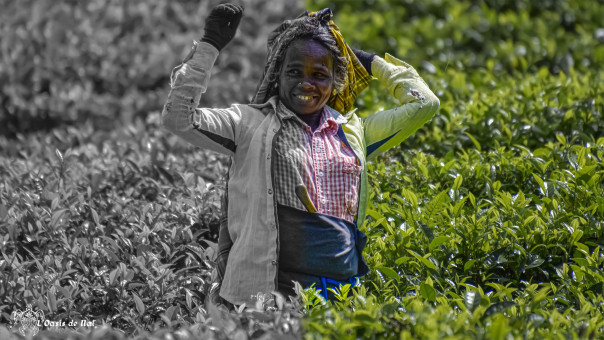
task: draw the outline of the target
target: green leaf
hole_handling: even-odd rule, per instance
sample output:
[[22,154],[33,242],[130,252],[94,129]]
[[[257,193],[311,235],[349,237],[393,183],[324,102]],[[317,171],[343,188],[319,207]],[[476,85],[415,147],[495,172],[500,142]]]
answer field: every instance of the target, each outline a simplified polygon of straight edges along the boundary
[[2,220],[8,215],[8,211],[7,207],[3,204],[0,204],[0,220]]
[[[454,216],[458,216],[460,211],[463,207],[464,206],[466,201],[468,198],[469,197],[464,197],[456,203],[452,208],[451,212],[452,212]],[[450,205],[449,205],[450,207],[452,206]]]
[[432,253],[434,249],[441,245],[446,243],[450,241],[452,239],[448,236],[437,236],[439,237],[435,237],[430,243],[429,247],[429,251]]
[[[176,319],[177,315],[176,314],[178,313],[175,313],[177,306],[173,305],[166,310],[165,315],[167,319],[171,321]],[[210,308],[210,306],[207,307]],[[212,305],[213,307],[213,304]]]
[[70,211],[67,209],[61,209],[55,212],[54,212],[51,218],[50,225],[53,228],[57,227],[59,222],[60,222],[62,217],[66,214],[67,211]]
[[402,256],[404,257],[399,257],[395,262],[396,265],[400,265],[409,261],[410,258],[406,256]]
[[55,312],[57,311],[57,305],[56,296],[56,292],[53,290],[55,289],[49,289],[47,293],[48,302],[49,302],[50,311],[54,313]]
[[437,270],[437,268],[433,262],[432,262],[427,258],[430,254],[424,255],[427,257],[422,257],[422,256],[409,249],[407,251],[423,264],[430,269]]
[[154,165],[154,168],[170,182],[170,184],[174,185],[174,176],[167,170],[161,166],[157,165]]
[[410,202],[413,207],[416,208],[418,207],[418,201],[417,197],[414,192],[411,191],[407,189],[403,188],[401,191],[402,194],[408,202]]
[[488,338],[494,340],[504,340],[509,335],[510,331],[508,324],[508,319],[504,317],[500,316],[501,317],[496,317],[494,321],[490,325],[488,328],[489,334]]
[[419,230],[421,230],[426,236],[430,241],[434,239],[434,235],[433,231],[431,227],[422,222],[419,222],[418,224]]
[[431,286],[422,282],[420,285],[420,293],[422,297],[429,301],[434,302],[436,301],[436,290]]
[[117,243],[116,241],[109,237],[105,236],[100,236],[100,238],[106,241],[111,246],[114,251],[120,251],[121,249]]
[[570,266],[576,278],[576,281],[580,281],[579,282],[583,281],[583,279],[585,275],[586,268],[577,266],[578,265],[571,264]]
[[370,312],[363,310],[358,310],[354,312],[353,317],[356,321],[358,321],[362,323],[373,323],[375,322],[375,318]]
[[558,141],[559,141],[564,147],[567,143],[566,139],[563,134],[556,134],[555,136]]
[[481,151],[481,145],[470,133],[466,132],[465,133],[470,139],[474,144],[479,152]]
[[474,208],[476,208],[476,199],[474,195],[470,192],[468,192],[468,196],[467,196],[470,200],[471,203]]
[[99,225],[100,227],[100,223],[99,216],[95,209],[91,207],[90,208],[90,209],[93,220],[98,228]]
[[572,234],[570,240],[570,244],[571,246],[578,242],[581,238],[583,235],[583,231],[579,229],[576,229]]
[[418,164],[418,168],[419,168],[421,172],[424,177],[428,177],[429,173],[428,174],[428,170],[424,163],[420,163]]
[[188,309],[191,310],[192,308],[192,294],[189,289],[186,289],[185,287],[185,301]]
[[476,260],[472,259],[468,261],[464,264],[464,272],[465,272],[471,269],[474,264],[475,264]]
[[528,324],[528,328],[536,328],[540,326],[544,321],[545,323],[545,319],[542,315],[534,313],[531,313],[528,318],[529,323]]
[[532,302],[533,305],[536,305],[538,302],[547,298],[549,293],[551,289],[550,287],[545,287],[541,289],[533,296],[531,303]]
[[478,306],[480,306],[481,296],[479,292],[467,290],[465,294],[464,299],[465,305],[467,309],[471,312],[475,312],[474,311]]
[[139,315],[143,315],[145,311],[145,307],[142,300],[141,299],[137,294],[133,292],[132,295],[133,298],[135,303],[136,308],[139,314]]
[[528,269],[538,267],[546,261],[539,256],[540,255],[534,254],[535,255],[529,254],[527,264],[525,268],[526,269]]
[[367,214],[376,220],[376,223],[380,224],[385,227],[387,228],[388,226],[386,219],[383,215],[376,211],[372,209],[367,209]]
[[381,307],[383,315],[390,316],[396,313],[400,305],[399,303],[395,302],[389,302],[391,303],[386,303]]
[[425,215],[429,221],[430,220],[433,219],[436,214],[442,211],[442,207],[448,198],[448,190],[444,190],[440,192],[429,202],[429,203],[424,210]]
[[380,267],[375,268],[378,270],[384,275],[388,277],[398,281],[400,279],[400,275],[395,271],[392,269],[388,267],[382,267],[384,266]]
[[59,149],[55,149],[55,153],[57,157],[61,164],[62,162],[63,164],[64,160],[63,156]]
[[451,82],[451,86],[452,88],[457,90],[464,91],[466,90],[468,81],[467,81],[465,73],[461,73],[459,72],[454,74],[452,79]]
[[485,318],[490,316],[496,313],[502,312],[504,310],[516,305],[516,303],[511,301],[503,301],[501,302],[495,303],[488,307],[485,312],[483,316]]
[[112,250],[108,248],[104,248],[104,250],[109,258],[115,263],[119,262],[120,260],[120,259]]
[[532,175],[535,180],[538,184],[541,189],[541,191],[545,196],[547,193],[547,189],[544,184],[544,182],[539,176],[534,173]]
[[119,268],[115,268],[114,270],[110,272],[109,279],[109,284],[112,285],[115,283],[115,279],[116,279],[119,272]]
[[538,78],[541,79],[545,79],[550,75],[549,70],[547,67],[541,67],[538,72],[537,75]]
[[463,181],[463,176],[460,174],[458,174],[455,179],[454,181],[453,188],[455,190],[459,189]]

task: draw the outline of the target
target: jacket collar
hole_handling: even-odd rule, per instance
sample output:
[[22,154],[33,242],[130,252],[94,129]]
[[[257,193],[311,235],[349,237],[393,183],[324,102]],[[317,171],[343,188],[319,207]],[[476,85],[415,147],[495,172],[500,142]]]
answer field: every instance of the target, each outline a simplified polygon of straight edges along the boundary
[[277,105],[278,97],[274,96],[270,98],[265,102],[260,104],[256,104],[252,103],[248,106],[258,109],[262,111],[269,109],[273,111],[271,112],[277,112]]
[[332,116],[338,125],[339,125],[347,123],[350,117],[351,113],[352,113],[357,110],[356,109],[346,114],[346,116],[341,115],[339,112],[332,108],[326,105],[326,107],[328,111]]
[[[356,110],[356,108],[352,110],[344,115],[340,114],[339,112],[332,108],[326,105],[327,110],[331,115],[339,126],[340,125],[347,123],[352,116],[352,115]],[[278,102],[278,96],[273,96],[264,103],[260,104],[249,104],[249,106],[256,108],[260,110],[267,109],[271,109],[274,114],[278,112],[277,108]],[[279,117],[282,118],[284,117]]]

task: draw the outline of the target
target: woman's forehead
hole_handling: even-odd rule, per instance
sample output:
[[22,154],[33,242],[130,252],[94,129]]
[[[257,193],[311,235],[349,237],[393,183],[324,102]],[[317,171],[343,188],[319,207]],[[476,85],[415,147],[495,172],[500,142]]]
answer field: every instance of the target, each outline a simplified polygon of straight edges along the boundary
[[301,39],[293,42],[287,49],[285,59],[285,64],[305,63],[309,61],[319,62],[322,64],[333,65],[333,58],[330,51],[320,43],[311,39]]

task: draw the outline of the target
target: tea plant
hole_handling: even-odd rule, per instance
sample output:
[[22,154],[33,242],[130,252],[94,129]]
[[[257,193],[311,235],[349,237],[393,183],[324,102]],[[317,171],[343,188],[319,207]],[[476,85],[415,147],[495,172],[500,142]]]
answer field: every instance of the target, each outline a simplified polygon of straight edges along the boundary
[[[371,208],[362,229],[369,236],[364,255],[371,269],[356,289],[345,285],[334,291],[336,299],[326,303],[314,289],[301,290],[292,300],[275,293],[234,311],[206,306],[205,299],[211,285],[227,158],[210,152],[192,149],[161,129],[159,109],[167,90],[167,76],[192,38],[180,31],[189,31],[209,3],[132,4],[125,6],[110,1],[104,8],[94,1],[87,5],[63,2],[49,10],[44,4],[11,5],[2,13],[3,51],[12,46],[32,58],[5,58],[0,65],[1,100],[8,115],[3,122],[12,132],[0,139],[0,324],[10,325],[12,312],[31,304],[50,320],[95,320],[95,327],[45,328],[35,339],[152,339],[303,338],[538,339],[597,339],[604,330],[604,144],[602,116],[604,105],[604,32],[601,24],[604,8],[596,1],[405,1],[320,1],[306,2],[307,9],[332,8],[342,32],[352,46],[395,55],[415,66],[442,102],[436,117],[402,144],[369,164]],[[265,31],[272,29],[261,18],[277,22],[298,13],[279,14],[295,8],[266,4],[251,6],[230,56],[221,56],[204,105],[227,105],[238,95],[251,92],[261,70],[262,56],[236,57],[264,49]],[[398,104],[375,82],[356,100],[360,113],[366,115]],[[67,12],[77,14],[69,18],[74,33],[61,40],[66,28],[58,24]],[[251,80],[233,94],[230,90],[238,74]],[[0,326],[0,338],[21,338],[15,330]],[[125,54],[144,61],[133,72]],[[121,30],[124,39],[113,45],[105,39]],[[123,20],[125,15],[143,24],[139,27]],[[47,33],[55,45],[39,43]],[[96,55],[100,47],[109,49],[108,55]],[[34,55],[49,55],[35,65]],[[165,8],[168,19],[156,20]],[[158,34],[144,31],[156,25]]]

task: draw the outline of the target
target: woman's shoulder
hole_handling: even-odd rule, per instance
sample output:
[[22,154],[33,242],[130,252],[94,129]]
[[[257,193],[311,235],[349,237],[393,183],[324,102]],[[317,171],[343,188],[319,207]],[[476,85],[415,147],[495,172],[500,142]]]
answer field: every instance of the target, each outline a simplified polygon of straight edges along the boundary
[[261,121],[265,119],[270,113],[274,112],[274,107],[267,103],[263,104],[250,104],[234,103],[229,108],[221,109],[210,109],[218,112],[223,111],[229,115],[233,115],[239,118],[244,124],[248,123],[255,121]]
[[265,117],[267,115],[276,112],[277,103],[278,99],[276,96],[270,98],[264,103],[256,104],[252,103],[248,104],[237,104],[233,105],[240,108],[240,110],[250,111],[253,114],[259,114]]
[[242,135],[246,135],[248,133],[255,133],[258,127],[263,126],[267,128],[272,127],[278,122],[271,122],[269,121],[278,117],[274,114],[276,105],[274,101],[269,100],[265,103],[259,104],[241,104],[239,103],[233,104],[228,108],[224,110],[227,115],[232,115],[237,122],[238,130]]

